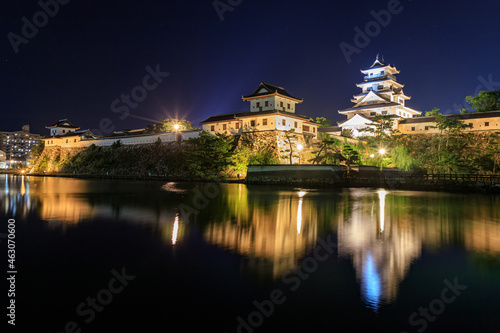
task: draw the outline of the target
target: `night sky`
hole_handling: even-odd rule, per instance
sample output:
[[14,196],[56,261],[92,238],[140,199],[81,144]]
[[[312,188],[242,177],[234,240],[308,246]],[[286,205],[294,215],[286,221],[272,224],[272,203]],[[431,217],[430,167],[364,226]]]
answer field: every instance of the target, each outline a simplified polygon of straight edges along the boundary
[[[57,13],[52,5],[53,17],[37,13],[42,10],[37,1],[6,0],[0,3],[0,24],[2,37],[0,58],[2,78],[0,87],[1,131],[20,130],[23,124],[30,124],[32,132],[47,135],[46,127],[65,117],[80,127],[106,131],[139,128],[168,117],[187,119],[195,125],[212,114],[245,111],[250,107],[240,97],[252,93],[262,81],[282,86],[293,95],[305,99],[296,112],[311,117],[323,116],[336,122],[345,118],[336,111],[352,105],[350,99],[361,90],[354,85],[364,78],[359,70],[370,66],[378,53],[401,71],[397,80],[405,85],[404,92],[413,98],[406,105],[423,112],[437,106],[445,113],[455,112],[464,105],[464,97],[478,90],[500,90],[500,2],[496,0],[459,1],[401,0],[398,7],[396,1],[345,1],[221,0],[218,5],[230,4],[221,21],[212,0],[173,1],[136,0],[104,1],[62,0]],[[357,53],[352,53],[348,62],[339,45],[343,42],[355,46],[355,26],[364,31],[367,24],[372,28],[370,41],[358,41]],[[385,27],[368,23],[375,20],[371,12],[387,10],[389,6],[394,11]],[[24,29],[31,38],[23,38],[24,16],[31,25],[35,17],[40,27],[36,34],[28,28]],[[127,106],[120,98],[134,90],[142,101]],[[156,81],[152,77],[143,82],[148,73],[158,68],[161,73]]]

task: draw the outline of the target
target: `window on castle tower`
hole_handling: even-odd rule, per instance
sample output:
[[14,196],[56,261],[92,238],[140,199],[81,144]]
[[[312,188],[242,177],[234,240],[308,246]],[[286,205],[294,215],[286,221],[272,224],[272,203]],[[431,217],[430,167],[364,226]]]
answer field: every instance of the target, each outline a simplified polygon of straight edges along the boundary
[[295,120],[294,125],[295,126],[293,127],[298,128],[298,124]]
[[382,111],[382,115],[387,115],[387,111]]
[[262,122],[263,126],[266,126],[267,124],[267,118],[263,119]]
[[261,107],[260,106],[260,102],[257,102],[256,105],[257,108]]
[[289,103],[287,105],[287,109],[290,109],[291,107]]
[[254,127],[255,127],[255,123],[256,125],[255,120],[251,120],[251,126]]
[[283,107],[284,106],[282,101],[281,103],[280,101],[280,107]]
[[485,122],[485,127],[488,126],[489,126],[489,122]]
[[223,124],[223,130],[227,130],[227,124]]
[[269,102],[267,101],[265,101],[265,106],[268,107],[269,106]]
[[415,131],[415,127],[411,127],[411,131]]
[[286,126],[286,120],[284,119],[282,119],[282,125],[285,126]]
[[212,132],[215,131],[215,126],[213,125],[212,124],[211,129]]
[[240,125],[238,121],[235,125],[235,128],[238,129],[239,129],[239,125]]

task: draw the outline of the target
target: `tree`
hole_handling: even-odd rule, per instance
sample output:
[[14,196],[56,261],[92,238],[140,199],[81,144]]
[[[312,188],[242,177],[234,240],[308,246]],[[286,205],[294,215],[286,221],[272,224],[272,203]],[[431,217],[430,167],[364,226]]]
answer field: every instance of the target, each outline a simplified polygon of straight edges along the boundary
[[500,89],[495,91],[481,91],[475,96],[467,96],[466,101],[478,112],[493,111],[500,110]]
[[466,124],[457,117],[449,116],[445,116],[439,112],[439,108],[435,108],[430,111],[426,112],[426,116],[434,116],[435,121],[436,125],[431,127],[439,130],[441,135],[445,134],[446,142],[446,148],[449,143],[449,139],[452,134],[458,134],[464,129],[473,127],[469,124]]
[[[152,129],[150,128],[146,128],[146,130],[151,130],[155,133],[168,132],[182,131],[187,130],[193,130],[200,129],[192,125],[190,121],[185,120],[171,119],[167,118],[155,124]],[[179,125],[177,129],[176,130],[175,125]]]
[[45,147],[45,141],[40,139],[37,145],[32,147],[28,158],[28,164],[30,165],[34,165],[39,157],[41,156],[43,151]]
[[348,138],[353,138],[354,136],[353,131],[354,130],[350,129],[344,128],[346,129],[342,129],[341,134],[341,136]]
[[318,123],[319,127],[326,127],[331,126],[331,121],[327,119],[324,117],[316,117],[316,120],[312,120],[314,119],[310,118],[311,123],[312,122]]
[[218,133],[213,135],[203,130],[197,138],[190,138],[187,142],[186,157],[188,164],[188,169],[195,174],[204,178],[215,178],[223,176],[227,176],[231,169],[235,164],[234,158],[235,153],[234,148],[234,137],[224,134]]
[[340,164],[340,162],[347,160],[341,153],[342,144],[340,140],[333,138],[329,138],[313,144],[313,147],[316,148],[312,153],[315,157],[309,160],[313,164]]
[[284,131],[285,141],[286,146],[281,149],[281,152],[284,153],[281,157],[281,158],[285,159],[289,158],[289,164],[293,164],[293,159],[295,151],[294,148],[294,144],[297,140],[298,138],[296,134],[294,134],[295,130],[296,129],[289,129],[291,130]]

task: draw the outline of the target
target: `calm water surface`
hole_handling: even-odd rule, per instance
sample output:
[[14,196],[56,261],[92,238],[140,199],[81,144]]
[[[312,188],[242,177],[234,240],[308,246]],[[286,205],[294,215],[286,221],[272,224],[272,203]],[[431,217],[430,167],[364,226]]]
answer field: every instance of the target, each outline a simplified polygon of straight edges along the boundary
[[[287,332],[498,332],[500,318],[500,197],[476,194],[400,191],[388,189],[326,189],[165,182],[87,180],[44,177],[25,177],[0,175],[0,203],[3,227],[0,233],[6,235],[8,218],[16,219],[16,330],[22,332]],[[2,238],[2,252],[7,253],[6,240]]]

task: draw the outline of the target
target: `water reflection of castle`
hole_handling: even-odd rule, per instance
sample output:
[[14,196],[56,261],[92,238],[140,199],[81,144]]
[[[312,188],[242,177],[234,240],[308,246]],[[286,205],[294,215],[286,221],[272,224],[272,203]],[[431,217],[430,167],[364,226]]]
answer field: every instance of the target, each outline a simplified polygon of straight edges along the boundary
[[377,192],[358,190],[353,193],[354,200],[351,207],[351,214],[347,220],[339,219],[338,228],[339,255],[350,257],[356,270],[356,274],[361,286],[361,291],[367,304],[373,309],[377,309],[380,303],[389,303],[396,298],[399,284],[408,273],[411,263],[420,256],[422,243],[421,239],[405,220],[397,216],[385,215],[385,209],[387,192],[383,189]]
[[[324,230],[332,230],[338,234],[338,254],[352,261],[365,300],[372,309],[395,299],[401,282],[408,273],[412,263],[419,258],[422,247],[435,248],[450,244],[458,244],[475,253],[500,255],[500,210],[492,208],[499,206],[498,198],[473,197],[431,192],[388,192],[359,189],[347,189],[339,195],[333,196],[331,192],[321,191],[306,193],[299,190],[279,191],[257,187],[250,190],[245,185],[231,184],[221,188],[217,210],[225,214],[201,222],[204,236],[207,242],[242,255],[246,267],[257,275],[277,278],[283,273],[296,267],[300,260],[309,254]],[[163,241],[170,244],[181,242],[189,231],[189,226],[176,218],[178,201],[166,200],[154,201],[157,194],[150,194],[141,201],[136,198],[145,194],[125,184],[133,196],[116,199],[109,195],[110,189],[95,190],[87,180],[41,177],[16,177],[0,175],[0,209],[4,215],[25,217],[36,212],[50,226],[60,228],[74,225],[84,220],[107,219],[143,225],[160,234]],[[175,192],[175,186],[166,186],[166,192]],[[118,181],[111,185],[115,194]]]
[[[238,196],[241,200],[248,201],[249,204],[231,206],[236,207],[226,221],[210,224],[205,232],[205,237],[210,243],[218,245],[244,255],[244,262],[247,267],[262,276],[269,276],[275,278],[296,266],[300,258],[304,257],[315,244],[317,237],[317,213],[305,197],[306,192],[298,191],[283,191],[273,195],[267,195],[265,205],[259,206],[260,195],[254,196],[248,194],[246,188],[242,188],[246,195]],[[248,213],[249,207],[253,209]]]

